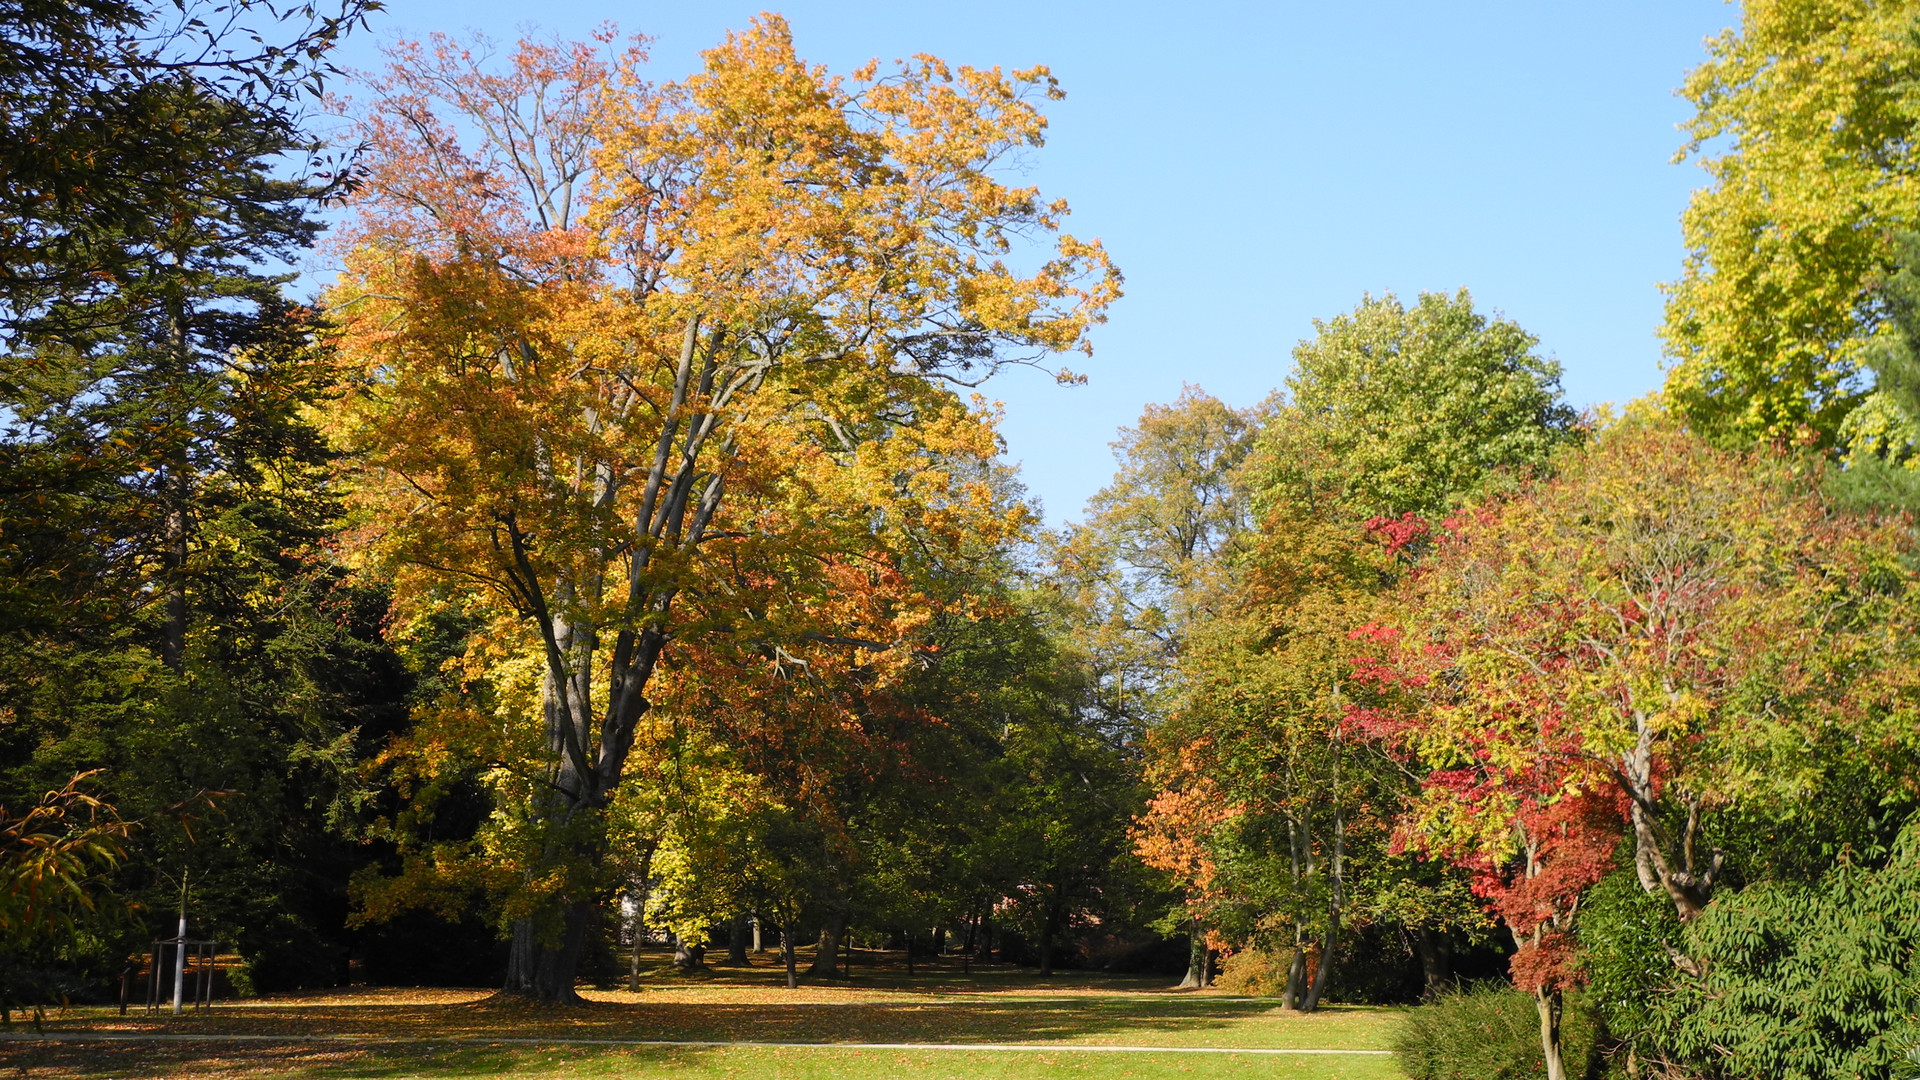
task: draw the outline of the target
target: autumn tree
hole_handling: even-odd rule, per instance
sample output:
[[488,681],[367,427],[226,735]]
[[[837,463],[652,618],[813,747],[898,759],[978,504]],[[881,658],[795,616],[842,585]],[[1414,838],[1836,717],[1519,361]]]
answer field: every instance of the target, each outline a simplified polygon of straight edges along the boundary
[[1824,448],[1834,446],[1844,419],[1863,401],[1866,350],[1888,313],[1875,288],[1899,263],[1895,232],[1916,227],[1920,205],[1920,158],[1916,158],[1912,98],[1920,55],[1913,33],[1914,4],[1860,0],[1767,0],[1742,6],[1741,25],[1709,41],[1710,59],[1689,74],[1682,92],[1696,107],[1680,157],[1695,157],[1711,177],[1682,216],[1688,257],[1680,280],[1670,285],[1663,333],[1672,362],[1666,390],[1677,412],[1716,438],[1746,441],[1810,438]]
[[[1167,710],[1176,667],[1212,579],[1250,523],[1250,504],[1238,473],[1257,430],[1261,409],[1234,409],[1194,386],[1187,386],[1171,405],[1149,404],[1135,427],[1123,428],[1112,446],[1118,467],[1112,481],[1088,500],[1086,522],[1070,526],[1052,547],[1053,581],[1068,605],[1072,631],[1094,666],[1095,705],[1117,731],[1129,739],[1160,720]],[[1173,852],[1191,847],[1191,841],[1171,838],[1172,819],[1147,824],[1139,837],[1150,863],[1170,872],[1194,869]],[[1183,919],[1191,946],[1191,962],[1183,985],[1206,985],[1209,948],[1197,905]]]
[[[1584,451],[1567,455],[1554,479],[1455,518],[1411,586],[1411,599],[1397,626],[1372,632],[1382,665],[1368,669],[1379,682],[1409,696],[1408,707],[1361,710],[1352,719],[1429,769],[1408,819],[1407,837],[1481,872],[1507,875],[1489,887],[1520,944],[1515,980],[1536,993],[1549,1060],[1554,1059],[1558,990],[1571,976],[1569,930],[1583,890],[1609,872],[1616,830],[1630,835],[1633,866],[1643,889],[1664,896],[1684,923],[1697,918],[1731,873],[1720,817],[1737,813],[1766,819],[1770,845],[1784,844],[1796,807],[1835,806],[1829,788],[1858,781],[1853,761],[1879,762],[1884,786],[1911,750],[1905,693],[1911,662],[1911,539],[1902,529],[1837,514],[1790,459],[1719,452],[1654,409],[1635,410]],[[1610,832],[1600,805],[1616,806]]]
[[[1863,745],[1897,745],[1902,736],[1895,713],[1910,572],[1900,568],[1901,530],[1838,515],[1786,461],[1714,451],[1657,415],[1619,422],[1591,452],[1568,458],[1556,480],[1460,522],[1417,587],[1422,598],[1408,655],[1434,656],[1435,674],[1454,673],[1472,692],[1457,705],[1434,709],[1421,737],[1439,758],[1509,746],[1527,758],[1558,755],[1587,761],[1593,776],[1569,774],[1569,786],[1611,785],[1627,800],[1640,883],[1667,895],[1683,921],[1698,915],[1726,870],[1712,842],[1711,816],[1735,803],[1786,806],[1817,791],[1829,759],[1807,750],[1827,744],[1837,724]],[[1497,815],[1479,813],[1451,819],[1496,837],[1506,829]]]
[[[862,596],[833,590],[836,575],[887,575],[857,525],[992,516],[963,477],[907,462],[941,438],[993,438],[948,387],[1085,345],[1119,283],[1099,245],[1060,235],[1051,254],[1024,276],[1004,260],[1017,236],[1057,232],[1066,206],[993,178],[1006,156],[1041,142],[1045,123],[1034,100],[1059,94],[1045,68],[1011,74],[950,67],[928,56],[839,78],[799,60],[784,22],[769,15],[706,54],[704,70],[675,85],[644,82],[637,48],[609,57],[601,46],[522,44],[504,73],[449,39],[401,47],[355,116],[370,165],[340,285],[332,295],[343,374],[353,389],[333,429],[356,458],[367,553],[393,569],[404,597],[449,587],[471,590],[495,609],[500,654],[534,663],[545,769],[529,777],[514,814],[530,829],[523,882],[559,882],[514,920],[510,991],[566,1001],[591,910],[592,890],[568,876],[593,863],[600,816],[619,786],[667,650],[723,641],[770,671],[788,669],[801,642],[841,649],[845,665],[908,663],[918,645],[912,601],[875,610],[877,634],[831,633],[763,617],[762,594],[779,579],[736,569],[760,558],[799,574],[791,584],[857,609]],[[816,496],[867,462],[884,482],[820,523]]]
[[1238,945],[1291,951],[1287,1003],[1312,1009],[1328,989],[1344,926],[1370,918],[1407,918],[1424,952],[1437,963],[1435,937],[1476,922],[1461,893],[1387,853],[1393,807],[1406,788],[1400,770],[1347,729],[1347,712],[1374,692],[1353,677],[1362,650],[1348,635],[1390,608],[1394,584],[1425,547],[1421,515],[1440,514],[1491,482],[1514,482],[1577,434],[1572,413],[1558,400],[1558,366],[1534,352],[1536,340],[1512,322],[1480,315],[1464,294],[1423,294],[1411,308],[1393,297],[1367,298],[1352,312],[1317,324],[1318,334],[1295,349],[1295,370],[1267,413],[1235,480],[1256,522],[1215,577],[1188,602],[1197,613],[1170,714],[1148,737],[1150,770],[1162,788],[1142,824],[1142,856],[1181,863],[1190,906],[1209,909]]
[[12,1008],[31,1002],[37,1025],[42,1005],[59,997],[58,988],[46,984],[57,975],[58,963],[53,962],[62,945],[84,935],[87,923],[106,913],[98,899],[106,890],[105,874],[126,856],[126,841],[135,826],[87,790],[96,776],[82,773],[57,790],[41,793],[27,805],[0,806],[0,882],[5,882],[0,901],[0,1023],[10,1023]]

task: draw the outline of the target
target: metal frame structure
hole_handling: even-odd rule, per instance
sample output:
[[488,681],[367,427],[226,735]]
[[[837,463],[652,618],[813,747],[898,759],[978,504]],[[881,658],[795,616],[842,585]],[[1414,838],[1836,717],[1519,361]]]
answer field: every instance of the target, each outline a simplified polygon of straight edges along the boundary
[[176,1015],[182,1012],[184,991],[188,978],[199,979],[194,986],[191,1005],[195,1011],[210,1009],[214,975],[218,964],[217,942],[209,940],[190,939],[183,936],[152,941],[148,974],[147,1013],[157,1012],[165,1003],[160,992],[160,978],[163,960],[171,949],[175,963],[175,993],[171,1004]]

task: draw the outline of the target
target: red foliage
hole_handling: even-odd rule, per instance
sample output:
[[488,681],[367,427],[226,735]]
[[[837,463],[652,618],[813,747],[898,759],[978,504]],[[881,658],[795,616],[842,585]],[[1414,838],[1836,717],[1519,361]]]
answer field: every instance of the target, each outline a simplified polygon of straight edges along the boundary
[[[1614,868],[1614,854],[1624,834],[1625,798],[1615,787],[1555,796],[1525,795],[1514,819],[1522,847],[1516,856],[1499,861],[1477,854],[1459,860],[1473,872],[1473,889],[1509,927],[1519,948],[1510,965],[1515,985],[1524,991],[1565,989],[1580,982],[1577,941],[1571,933],[1581,896]],[[1460,770],[1440,781],[1457,789],[1467,780],[1471,793],[1472,777],[1466,770]]]
[[1397,519],[1377,515],[1366,522],[1368,533],[1380,537],[1389,553],[1397,555],[1407,554],[1409,549],[1430,537],[1432,528],[1425,519],[1411,512],[1407,512]]

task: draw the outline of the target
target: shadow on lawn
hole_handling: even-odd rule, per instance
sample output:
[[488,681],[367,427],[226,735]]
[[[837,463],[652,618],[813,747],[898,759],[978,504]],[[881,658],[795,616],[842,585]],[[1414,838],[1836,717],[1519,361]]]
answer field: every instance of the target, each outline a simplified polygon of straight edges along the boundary
[[189,1080],[254,1080],[265,1076],[283,1080],[376,1080],[393,1077],[443,1076],[447,1078],[509,1076],[566,1066],[585,1067],[591,1075],[628,1076],[650,1072],[649,1066],[686,1065],[706,1057],[707,1051],[661,1048],[557,1048],[411,1044],[358,1047],[301,1045],[165,1044],[11,1044],[0,1045],[0,1074],[47,1080]]
[[580,1007],[545,1007],[480,991],[353,989],[328,994],[262,999],[187,1018],[128,1016],[93,1011],[50,1022],[49,1031],[163,1032],[169,1035],[223,1034],[360,1036],[423,1041],[399,1043],[182,1043],[0,1044],[0,1075],[23,1066],[35,1077],[277,1076],[347,1077],[430,1074],[488,1076],[514,1072],[517,1064],[559,1064],[577,1057],[588,1075],[642,1065],[645,1055],[661,1056],[662,1065],[703,1062],[699,1048],[488,1046],[485,1040],[550,1038],[824,1043],[1138,1043],[1156,1045],[1371,1045],[1358,1027],[1366,1018],[1337,1007],[1318,1019],[1276,1013],[1277,1002],[1172,991],[1165,980],[1070,972],[1045,981],[1019,968],[964,973],[919,965],[913,978],[875,962],[855,968],[855,979],[813,983],[788,992],[775,968],[725,969],[694,976],[655,974],[638,994],[602,990]]
[[1173,1033],[1191,1037],[1273,1010],[1271,1002],[1172,997],[1015,996],[956,999],[783,1002],[776,1000],[650,1000],[644,993],[631,1003],[599,1001],[561,1010],[493,999],[461,1004],[388,1004],[260,1005],[201,1018],[109,1019],[49,1023],[49,1031],[98,1030],[252,1034],[358,1034],[378,1038],[444,1038],[535,1037],[774,1042],[1049,1042]]

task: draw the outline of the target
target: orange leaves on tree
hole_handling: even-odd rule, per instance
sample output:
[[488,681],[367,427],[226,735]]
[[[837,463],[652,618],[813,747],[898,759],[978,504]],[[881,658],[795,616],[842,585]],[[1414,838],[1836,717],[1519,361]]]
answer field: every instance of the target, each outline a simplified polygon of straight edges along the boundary
[[[1010,363],[1039,364],[1057,352],[1083,350],[1120,280],[1100,246],[1061,235],[1030,274],[1008,268],[1014,240],[1055,234],[1066,208],[996,177],[1045,127],[1034,101],[1055,91],[1047,74],[951,69],[928,57],[847,80],[797,58],[785,22],[767,15],[705,54],[703,71],[676,84],[645,81],[641,45],[521,43],[499,70],[482,42],[400,46],[367,105],[346,107],[369,152],[331,306],[344,393],[322,419],[353,465],[358,550],[394,574],[402,604],[421,609],[455,596],[483,627],[468,652],[491,657],[492,710],[527,732],[536,759],[512,766],[526,798],[525,829],[559,836],[606,808],[654,705],[690,706],[751,748],[782,728],[846,731],[884,704],[901,675],[929,659],[927,625],[940,612],[981,612],[942,564],[963,562],[1028,527],[1021,510],[991,484],[995,414],[954,394]],[[524,848],[595,861],[577,837]]]

